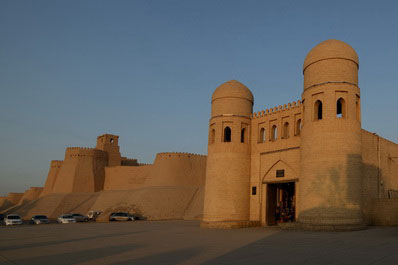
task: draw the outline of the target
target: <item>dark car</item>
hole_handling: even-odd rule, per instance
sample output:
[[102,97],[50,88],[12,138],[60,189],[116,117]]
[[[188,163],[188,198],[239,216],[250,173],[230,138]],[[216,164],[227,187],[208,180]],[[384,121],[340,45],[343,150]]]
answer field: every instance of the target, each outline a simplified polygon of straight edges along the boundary
[[89,220],[89,218],[88,217],[81,214],[75,213],[71,215],[76,219],[76,222],[88,222]]
[[48,224],[50,223],[48,218],[46,217],[48,216],[42,215],[36,215],[32,217],[30,221],[31,224]]
[[135,220],[134,216],[126,212],[117,212],[115,213],[111,213],[111,215],[109,217],[109,221],[133,221]]
[[3,221],[5,217],[5,215],[4,214],[0,214],[0,221]]

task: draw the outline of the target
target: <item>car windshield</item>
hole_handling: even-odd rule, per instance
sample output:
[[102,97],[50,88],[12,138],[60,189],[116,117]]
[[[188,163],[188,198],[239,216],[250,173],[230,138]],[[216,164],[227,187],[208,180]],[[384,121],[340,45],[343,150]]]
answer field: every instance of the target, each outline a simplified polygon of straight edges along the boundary
[[20,219],[20,216],[14,215],[10,216],[8,216],[7,219]]
[[48,218],[44,215],[38,215],[34,216],[34,219],[46,219]]
[[62,218],[67,219],[73,219],[75,218],[71,215],[63,215]]
[[71,216],[78,217],[84,217],[80,214],[74,214]]

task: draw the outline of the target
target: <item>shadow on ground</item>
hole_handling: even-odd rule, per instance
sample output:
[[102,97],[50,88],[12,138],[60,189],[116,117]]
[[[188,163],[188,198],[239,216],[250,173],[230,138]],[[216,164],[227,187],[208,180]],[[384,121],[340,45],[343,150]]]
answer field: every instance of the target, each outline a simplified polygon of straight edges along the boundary
[[327,232],[283,231],[264,238],[216,258],[209,260],[203,264],[209,265],[216,264],[282,264],[286,265],[293,264],[295,265],[300,264],[362,264],[398,264],[398,239],[397,234],[380,236],[384,232],[374,228],[373,232],[368,230],[351,232]]
[[104,258],[110,256],[128,251],[135,250],[144,246],[133,244],[126,244],[124,245],[120,245],[103,247],[99,248],[91,248],[93,249],[58,254],[46,255],[38,257],[23,259],[18,259],[12,260],[13,264],[23,265],[42,264],[55,264],[59,265],[74,264],[84,262],[88,262],[92,260],[96,260],[100,258]]
[[19,245],[3,246],[1,248],[2,251],[9,250],[13,250],[27,248],[36,247],[41,246],[39,247],[50,246],[54,246],[54,245],[67,243],[74,242],[79,242],[83,240],[90,240],[103,238],[112,237],[123,236],[135,234],[143,233],[146,231],[138,231],[140,232],[120,233],[108,234],[100,235],[85,237],[80,237],[71,239],[63,240],[53,240],[44,242],[36,243],[32,243]]
[[197,247],[190,247],[192,248],[187,248],[165,252],[149,255],[141,258],[133,259],[126,261],[118,263],[113,263],[116,265],[124,265],[137,264],[141,265],[148,264],[156,264],[169,265],[178,264],[182,262],[187,261],[191,258],[196,256],[201,253],[203,248]]

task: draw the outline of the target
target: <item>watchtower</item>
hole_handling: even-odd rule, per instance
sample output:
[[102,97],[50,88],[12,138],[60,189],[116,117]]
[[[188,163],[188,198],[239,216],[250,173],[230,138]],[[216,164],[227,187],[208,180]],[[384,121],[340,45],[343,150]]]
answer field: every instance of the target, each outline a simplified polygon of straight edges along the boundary
[[253,96],[250,90],[240,82],[233,80],[221,84],[215,91],[212,96],[212,108],[209,126],[208,152],[206,172],[204,211],[202,226],[211,227],[224,227],[230,224],[236,226],[236,222],[240,222],[249,220],[249,193],[250,171],[250,143],[249,139],[253,101]]
[[360,90],[358,86],[358,76],[359,62],[357,53],[350,45],[338,40],[327,40],[317,45],[310,51],[305,59],[303,67],[304,81],[304,90],[302,94],[303,110],[303,123],[301,137],[300,190],[298,204],[299,211],[298,222],[313,225],[362,225],[361,198],[361,170],[362,166],[361,147]]
[[119,150],[118,141],[119,136],[110,134],[105,134],[97,137],[97,142],[96,149],[98,149],[104,151],[108,153],[108,166],[120,166],[121,164],[121,155]]

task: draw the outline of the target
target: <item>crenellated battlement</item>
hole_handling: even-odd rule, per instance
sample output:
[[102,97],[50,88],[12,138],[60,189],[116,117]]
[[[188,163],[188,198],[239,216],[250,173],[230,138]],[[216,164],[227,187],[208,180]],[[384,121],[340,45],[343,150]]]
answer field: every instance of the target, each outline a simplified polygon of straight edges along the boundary
[[137,166],[138,164],[138,160],[136,159],[124,157],[121,157],[121,166]]
[[63,162],[63,160],[52,160],[50,166],[51,167],[58,167],[62,166]]
[[29,190],[38,190],[43,189],[43,187],[30,187]]
[[138,163],[137,167],[138,166],[149,166],[154,164],[148,163]]
[[259,111],[252,114],[251,117],[252,118],[254,119],[266,116],[271,115],[282,112],[287,111],[298,108],[300,108],[302,104],[301,100],[298,100],[288,104],[280,105],[277,108],[276,106],[273,108],[268,109]]
[[66,147],[65,157],[81,157],[85,156],[90,157],[107,158],[107,153],[104,151],[93,148],[79,147],[68,147],[67,149]]
[[163,158],[176,158],[189,157],[187,158],[194,157],[207,157],[206,155],[190,153],[182,152],[164,152],[160,153],[157,153],[156,157]]

